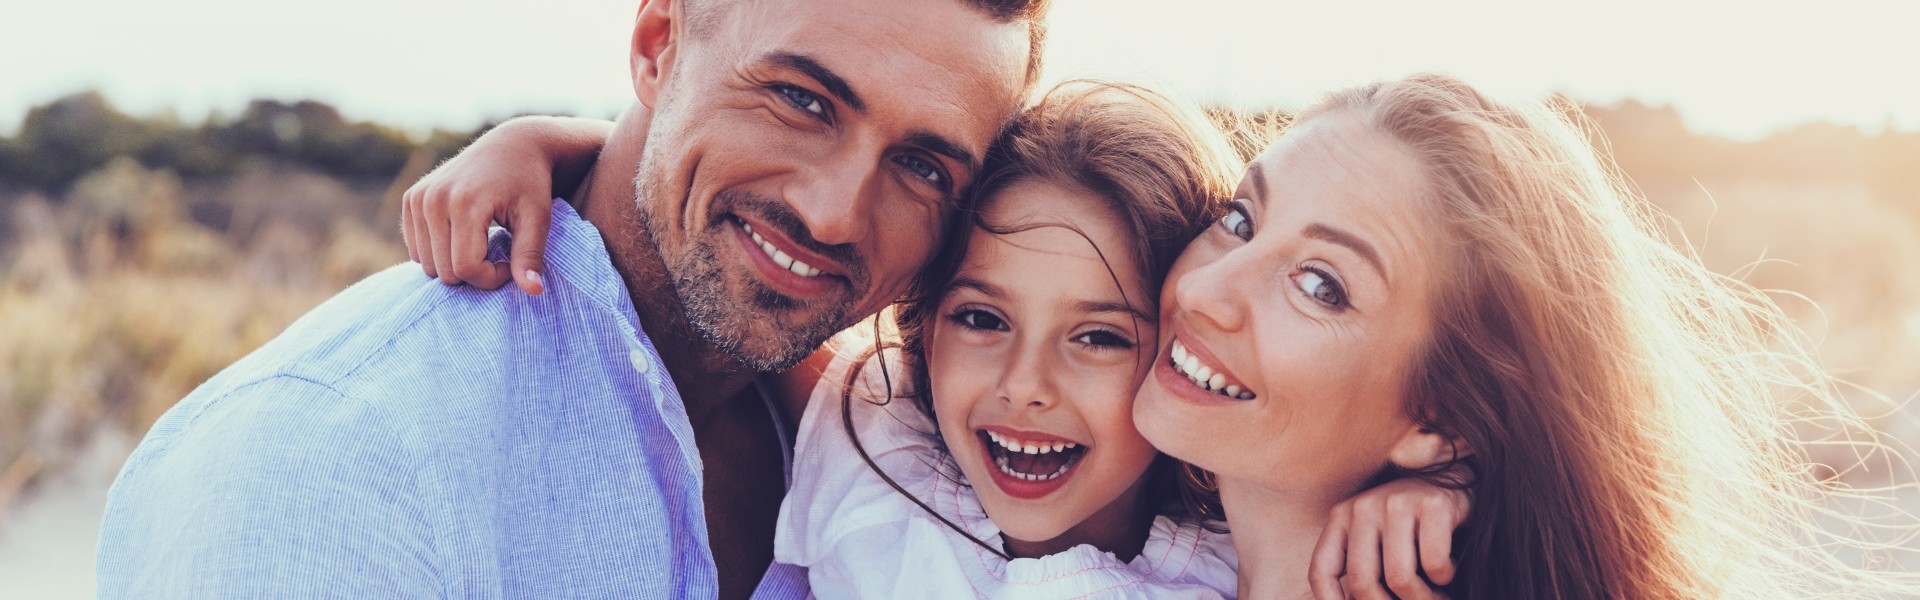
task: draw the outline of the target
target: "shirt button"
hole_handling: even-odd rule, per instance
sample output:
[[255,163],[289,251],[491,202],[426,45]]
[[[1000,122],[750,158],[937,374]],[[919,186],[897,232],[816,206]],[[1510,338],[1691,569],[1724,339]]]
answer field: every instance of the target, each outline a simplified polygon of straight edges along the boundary
[[642,375],[649,373],[652,367],[652,362],[647,356],[643,348],[631,348],[629,355],[630,361],[633,367]]

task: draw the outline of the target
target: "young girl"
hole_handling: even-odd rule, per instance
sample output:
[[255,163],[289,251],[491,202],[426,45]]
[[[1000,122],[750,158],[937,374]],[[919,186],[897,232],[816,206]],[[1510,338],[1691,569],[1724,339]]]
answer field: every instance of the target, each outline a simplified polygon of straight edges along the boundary
[[[990,154],[975,192],[975,212],[955,218],[947,244],[921,275],[919,291],[873,322],[874,334],[850,330],[831,343],[832,358],[806,403],[796,443],[793,485],[783,504],[776,536],[776,560],[806,567],[815,594],[833,597],[1231,597],[1237,592],[1236,557],[1217,508],[1190,499],[1186,470],[1148,444],[1133,424],[1132,397],[1156,356],[1159,280],[1189,239],[1213,222],[1236,180],[1230,154],[1216,131],[1149,91],[1114,84],[1076,83],[1057,88],[1017,119]],[[805,368],[788,375],[805,380]]]

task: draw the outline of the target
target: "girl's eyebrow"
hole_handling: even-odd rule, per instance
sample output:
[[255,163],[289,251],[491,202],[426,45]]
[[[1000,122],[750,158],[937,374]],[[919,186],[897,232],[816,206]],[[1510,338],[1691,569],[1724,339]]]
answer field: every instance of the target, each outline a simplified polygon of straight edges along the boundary
[[1075,309],[1083,313],[1118,313],[1127,315],[1142,322],[1151,323],[1157,323],[1157,317],[1145,313],[1125,303],[1119,302],[1080,300],[1073,303]]
[[1001,288],[977,279],[966,277],[955,278],[950,284],[950,288],[962,288],[971,289],[988,296],[998,299],[1003,299],[1008,296]]

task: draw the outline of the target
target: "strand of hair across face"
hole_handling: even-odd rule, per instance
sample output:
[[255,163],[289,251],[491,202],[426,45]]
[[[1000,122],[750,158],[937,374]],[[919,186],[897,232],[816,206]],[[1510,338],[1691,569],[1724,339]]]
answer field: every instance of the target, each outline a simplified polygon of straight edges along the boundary
[[879,315],[874,318],[876,332],[875,343],[856,358],[847,378],[843,383],[841,411],[841,420],[844,430],[855,449],[867,466],[893,489],[943,524],[994,555],[1004,560],[1011,560],[1011,556],[1006,552],[975,536],[937,511],[906,489],[883,470],[865,449],[853,425],[851,410],[854,385],[869,359],[878,360],[881,374],[887,391],[886,402],[869,402],[877,406],[885,406],[891,403],[893,396],[893,384],[885,362],[884,346],[878,341]]

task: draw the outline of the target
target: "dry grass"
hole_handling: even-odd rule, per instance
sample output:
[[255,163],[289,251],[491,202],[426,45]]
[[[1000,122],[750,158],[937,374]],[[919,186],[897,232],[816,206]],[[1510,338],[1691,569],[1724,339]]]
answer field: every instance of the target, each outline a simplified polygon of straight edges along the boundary
[[287,324],[347,284],[406,258],[398,243],[344,217],[320,227],[285,221],[268,222],[239,242],[185,218],[183,186],[168,174],[150,172],[129,161],[114,164],[78,184],[63,204],[32,196],[8,201],[16,237],[0,267],[0,454],[0,514],[46,473],[60,469],[75,449],[104,424],[142,433],[161,413],[203,381],[280,332]]

